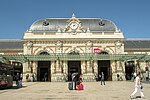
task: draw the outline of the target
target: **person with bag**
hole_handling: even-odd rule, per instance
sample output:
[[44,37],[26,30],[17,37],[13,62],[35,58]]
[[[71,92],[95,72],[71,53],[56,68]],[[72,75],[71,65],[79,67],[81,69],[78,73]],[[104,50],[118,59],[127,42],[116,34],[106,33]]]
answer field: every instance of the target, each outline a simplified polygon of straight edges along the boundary
[[136,77],[135,80],[135,88],[134,92],[130,95],[130,98],[133,99],[135,94],[139,91],[141,95],[141,98],[144,98],[144,95],[142,89],[143,87],[141,81],[141,76],[140,72],[139,72]]
[[82,81],[81,77],[76,87],[76,90],[84,90],[84,86],[82,82]]

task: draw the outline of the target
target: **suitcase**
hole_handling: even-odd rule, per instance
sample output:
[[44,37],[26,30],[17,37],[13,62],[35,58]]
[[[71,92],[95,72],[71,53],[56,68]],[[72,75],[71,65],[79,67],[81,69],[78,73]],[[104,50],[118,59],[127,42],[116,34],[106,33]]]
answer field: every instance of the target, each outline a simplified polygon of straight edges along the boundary
[[78,84],[76,89],[79,90],[84,90],[84,86],[81,82],[79,85]]
[[68,88],[69,90],[73,90],[73,82],[69,82],[68,84]]

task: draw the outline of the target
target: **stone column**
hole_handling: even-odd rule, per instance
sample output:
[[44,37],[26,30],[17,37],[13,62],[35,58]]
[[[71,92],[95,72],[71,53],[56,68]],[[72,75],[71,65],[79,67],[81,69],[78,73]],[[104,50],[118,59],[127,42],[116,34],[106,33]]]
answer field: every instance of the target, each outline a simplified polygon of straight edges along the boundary
[[68,68],[67,61],[63,61],[63,69],[64,81],[67,81],[68,79]]
[[56,62],[56,73],[61,73],[62,72],[61,67],[61,62],[62,61],[58,60]]
[[[119,62],[119,60],[117,61],[116,62],[116,70],[117,68],[116,74],[114,74],[116,78],[117,81],[117,74],[119,74],[120,78],[121,76],[120,80],[125,80],[125,73],[124,68],[125,70],[124,62],[120,60]],[[115,44],[116,52],[116,54],[122,54],[124,51],[124,45],[121,41],[117,41]],[[113,77],[114,77],[114,76],[113,75]]]
[[87,73],[92,73],[92,60],[93,60],[91,56],[92,52],[93,54],[92,49],[93,45],[92,41],[87,41],[86,46],[86,53],[90,54],[87,56],[90,56],[89,60],[87,60]]
[[37,61],[35,62],[33,62],[33,73],[34,81],[37,81],[37,69],[38,65]]
[[65,78],[63,77],[65,77],[63,73],[62,72],[62,62],[59,57],[61,55],[63,46],[63,42],[61,41],[57,41],[56,44],[56,52],[57,56],[56,65],[56,73],[53,74],[52,77],[53,80],[51,81],[55,81],[60,82],[65,81]]
[[98,74],[98,65],[97,61],[94,61],[94,74]]
[[112,69],[112,81],[117,81],[117,61],[111,61],[110,64],[111,62],[111,66],[110,66]]
[[93,49],[92,50],[93,45],[92,41],[87,41],[86,46],[86,53],[90,54],[87,56],[89,56],[89,60],[87,60],[87,67],[86,65],[87,69],[87,73],[83,74],[83,77],[84,81],[95,81],[95,77],[93,72],[92,71],[92,65],[93,61],[92,57]]
[[125,65],[123,61],[117,61],[117,75],[118,73],[120,77],[121,75],[122,80],[126,80],[125,77]]
[[[25,62],[24,64],[23,62],[23,81],[26,81],[26,76],[29,75],[30,77],[31,71],[31,64],[30,66],[29,62]],[[25,47],[23,47],[24,51],[23,51],[25,55],[31,55],[32,53],[33,42],[31,41],[27,41],[23,46]]]
[[81,74],[85,74],[85,61],[81,61],[81,72],[82,70]]
[[31,62],[26,62],[24,63],[23,64],[23,81],[27,81],[26,78],[26,77],[28,74],[30,79],[31,74],[31,66],[32,68]]

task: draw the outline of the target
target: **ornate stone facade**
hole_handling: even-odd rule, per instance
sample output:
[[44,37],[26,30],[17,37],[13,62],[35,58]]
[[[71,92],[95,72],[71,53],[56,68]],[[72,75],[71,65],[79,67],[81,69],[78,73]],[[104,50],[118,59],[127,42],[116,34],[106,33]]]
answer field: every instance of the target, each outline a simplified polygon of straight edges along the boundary
[[[123,54],[124,52],[124,47],[123,43],[124,39],[123,33],[119,31],[115,25],[113,23],[106,20],[98,19],[91,19],[93,18],[87,19],[89,18],[81,19],[76,18],[73,14],[72,18],[68,19],[60,20],[65,22],[67,24],[64,26],[56,26],[58,25],[54,26],[57,27],[56,31],[51,30],[54,28],[52,25],[57,24],[57,20],[58,19],[47,19],[43,21],[45,22],[46,20],[48,24],[44,25],[42,30],[41,25],[37,26],[35,24],[39,22],[38,21],[32,24],[30,28],[24,35],[24,54],[40,55],[43,51],[50,55],[53,54],[59,55],[64,54],[78,55],[87,54],[95,54],[95,55],[103,53],[108,54]],[[82,77],[83,81],[96,81],[95,77],[103,71],[104,71],[104,74],[107,74],[106,80],[116,80],[116,76],[119,71],[120,74],[123,70],[118,67],[123,65],[119,65],[123,62],[109,61],[104,61],[107,64],[103,64],[103,61],[99,61],[89,58],[89,60],[72,61],[66,60],[60,60],[59,57],[56,61],[50,61],[52,60],[47,61],[51,64],[45,68],[50,71],[45,71],[50,74],[48,74],[49,81],[70,81],[71,74],[74,72],[79,72]],[[39,61],[32,61],[29,63],[24,63],[23,66],[24,71],[25,75],[28,74],[33,74],[34,72],[36,78],[40,81],[42,81],[41,77],[42,77],[43,73],[41,72],[40,71],[45,70],[41,68],[43,67],[37,68],[41,65],[39,65]],[[100,52],[96,53],[94,50],[99,48]],[[98,26],[91,26],[93,25],[87,21],[91,21],[93,24]],[[52,20],[56,21],[56,23],[51,23]],[[110,32],[109,28],[113,28]],[[99,27],[101,30],[95,28]],[[44,60],[43,63],[45,63]],[[94,21],[97,20],[99,21]],[[59,23],[62,24],[64,23]],[[123,68],[124,70],[124,65]],[[123,73],[122,74],[124,77]]]
[[119,80],[131,80],[134,72],[141,71],[143,75],[144,79],[150,79],[150,39],[125,39],[123,34],[117,27],[114,23],[108,20],[103,19],[99,18],[76,18],[74,14],[71,18],[48,18],[35,21],[24,34],[23,39],[17,40],[0,40],[0,61],[11,64],[14,68],[14,76],[18,73],[23,73],[24,77],[23,76],[24,80],[31,81],[48,81],[55,82],[72,81],[71,75],[74,73],[78,73],[81,77],[83,81],[96,81],[99,74],[103,72],[105,76],[105,80],[118,80],[117,77],[119,74]]

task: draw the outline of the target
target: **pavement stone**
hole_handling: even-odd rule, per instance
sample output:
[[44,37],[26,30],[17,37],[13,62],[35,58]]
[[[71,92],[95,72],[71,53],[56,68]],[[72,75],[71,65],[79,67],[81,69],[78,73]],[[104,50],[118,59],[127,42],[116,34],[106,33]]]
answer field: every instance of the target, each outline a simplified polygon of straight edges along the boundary
[[[13,87],[14,88],[0,90],[0,100],[130,100],[130,95],[134,90],[134,82],[124,81],[106,81],[106,85],[101,85],[100,82],[83,82],[84,86],[84,90],[68,90],[68,82],[24,82],[22,88],[16,88],[15,83]],[[145,99],[140,98],[140,93],[138,93],[134,96],[137,97],[133,100],[150,100],[150,84],[143,83],[144,88],[143,90],[145,97]]]

